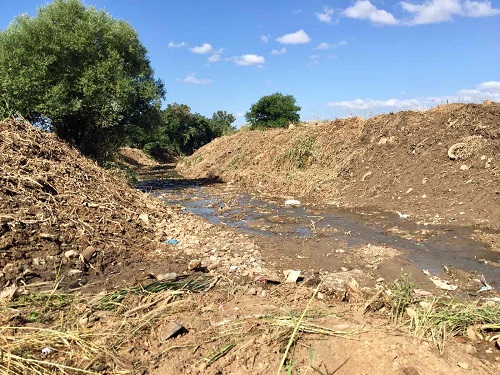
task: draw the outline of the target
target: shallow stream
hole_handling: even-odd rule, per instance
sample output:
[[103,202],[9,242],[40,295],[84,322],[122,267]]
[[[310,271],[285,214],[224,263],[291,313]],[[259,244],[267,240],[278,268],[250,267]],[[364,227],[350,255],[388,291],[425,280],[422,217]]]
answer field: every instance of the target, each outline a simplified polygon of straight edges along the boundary
[[[341,244],[347,249],[368,244],[391,247],[402,251],[410,261],[422,269],[428,270],[433,274],[441,273],[444,267],[451,267],[484,274],[489,283],[500,288],[500,253],[490,250],[487,244],[474,240],[471,236],[479,228],[482,232],[498,234],[498,231],[483,228],[415,223],[411,218],[403,219],[396,213],[365,209],[342,209],[331,206],[318,205],[313,202],[301,202],[300,207],[286,207],[282,199],[270,199],[242,193],[224,184],[203,185],[188,180],[166,180],[144,181],[138,184],[138,188],[148,192],[172,205],[181,205],[186,211],[203,217],[214,224],[223,224],[253,235],[264,236],[279,236],[284,242],[297,238],[330,238]],[[308,251],[315,251],[314,247]]]

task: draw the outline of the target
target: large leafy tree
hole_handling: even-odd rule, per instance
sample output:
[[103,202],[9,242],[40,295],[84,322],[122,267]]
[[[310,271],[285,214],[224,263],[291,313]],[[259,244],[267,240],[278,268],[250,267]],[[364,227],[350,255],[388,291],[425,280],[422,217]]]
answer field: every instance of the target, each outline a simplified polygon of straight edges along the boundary
[[151,125],[151,121],[160,118],[152,112],[158,112],[161,98],[165,95],[163,83],[155,79],[145,47],[141,44],[135,31],[127,22],[114,19],[107,13],[85,5],[79,0],[56,0],[51,4],[40,8],[35,17],[23,15],[15,19],[6,30],[0,33],[0,107],[15,111],[35,122],[48,122],[58,135],[72,142],[85,153],[102,157],[112,148],[121,144],[125,139],[127,131],[137,131]]
[[259,101],[251,106],[250,110],[245,115],[246,120],[250,123],[251,129],[272,128],[287,127],[291,123],[298,122],[300,119],[299,113],[301,107],[297,106],[295,98],[291,95],[284,95],[278,92],[271,95],[261,97]]

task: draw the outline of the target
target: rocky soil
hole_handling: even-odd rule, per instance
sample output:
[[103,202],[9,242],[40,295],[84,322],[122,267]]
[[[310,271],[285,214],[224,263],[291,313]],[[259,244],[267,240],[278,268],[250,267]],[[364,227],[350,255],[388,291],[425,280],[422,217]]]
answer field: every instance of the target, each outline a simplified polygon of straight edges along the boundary
[[[495,328],[485,328],[484,323],[500,323],[500,307],[495,289],[477,296],[438,289],[422,271],[402,258],[397,250],[381,246],[364,246],[347,253],[331,251],[332,258],[339,257],[339,268],[331,272],[316,272],[303,258],[282,259],[279,248],[291,244],[257,237],[220,225],[214,225],[185,211],[181,205],[170,206],[150,196],[151,191],[140,191],[131,187],[50,134],[45,133],[23,121],[0,122],[0,373],[190,374],[278,374],[281,362],[282,373],[355,374],[495,374],[500,368],[500,355]],[[285,164],[276,171],[276,187],[295,197],[300,186],[308,195],[319,189],[321,199],[356,203],[356,195],[342,194],[379,174],[373,167],[389,157],[368,150],[387,150],[395,158],[403,154],[410,159],[429,154],[418,147],[402,152],[410,140],[402,136],[413,126],[409,119],[421,119],[419,114],[401,114],[409,125],[393,124],[385,142],[371,136],[368,127],[348,126],[365,120],[347,120],[330,128],[325,125],[254,134],[255,147],[244,149],[252,133],[243,133],[217,141],[185,161],[182,170],[187,176],[176,176],[187,184],[209,182],[221,164],[228,168],[228,160],[214,154],[217,149],[233,147],[241,178],[233,169],[226,175],[248,187],[260,175],[259,189],[271,188],[271,175],[254,153],[265,139],[283,140],[285,146],[272,154]],[[495,228],[498,224],[495,185],[498,181],[498,166],[494,159],[498,152],[498,121],[495,128],[490,116],[498,118],[498,105],[481,118],[477,107],[458,107],[458,112],[444,111],[437,117],[456,121],[447,128],[462,127],[461,134],[441,147],[441,134],[427,144],[446,154],[440,167],[448,172],[460,162],[473,168],[456,170],[449,178],[463,204],[450,206],[437,199],[437,210],[450,220],[456,215],[443,207],[463,206],[472,212],[471,221]],[[353,150],[329,149],[329,156],[349,161],[343,174],[334,163],[329,168],[318,150],[309,155],[310,145],[327,141],[320,136],[305,145],[298,155],[290,147],[309,135],[333,133],[352,135],[367,132],[361,139],[368,157],[362,165]],[[449,332],[445,326],[417,330],[415,324],[424,322],[420,312],[437,310],[451,301],[458,312],[471,308],[485,314]],[[379,175],[379,192],[395,198],[384,200],[391,209],[397,208],[425,218],[430,206],[406,199],[412,192],[399,194]],[[125,150],[130,165],[157,177],[172,167],[159,165],[133,150]],[[450,160],[446,146],[467,136],[476,137],[472,153]],[[324,170],[337,170],[322,185],[314,186],[312,168],[319,160]],[[481,214],[463,198],[470,195],[469,186],[489,190],[474,202],[487,213]],[[447,276],[452,281],[482,285],[476,276],[456,272]],[[408,177],[411,187],[422,180],[405,170],[391,171],[385,166],[386,173]],[[439,190],[434,182],[442,169],[434,168],[423,185]],[[476,119],[474,133],[465,135],[462,120]],[[397,293],[410,298],[402,306],[411,308],[395,311]],[[307,269],[298,279],[285,270],[292,268]],[[331,194],[324,194],[326,187],[347,186]],[[461,173],[473,173],[465,182]],[[431,199],[442,196],[425,191]],[[412,278],[399,277],[404,273],[412,273]],[[249,155],[253,161],[245,161],[242,155]],[[375,193],[367,203],[375,204]],[[470,150],[463,145],[456,152]]]

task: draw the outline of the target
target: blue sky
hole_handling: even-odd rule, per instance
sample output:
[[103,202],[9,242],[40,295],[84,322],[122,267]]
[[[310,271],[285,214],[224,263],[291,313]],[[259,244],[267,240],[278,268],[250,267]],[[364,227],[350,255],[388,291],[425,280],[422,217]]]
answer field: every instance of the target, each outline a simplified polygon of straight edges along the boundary
[[[209,117],[217,110],[226,110],[236,115],[238,126],[245,122],[243,115],[261,96],[279,92],[293,95],[301,108],[301,120],[331,119],[353,115],[365,116],[404,109],[422,109],[448,102],[480,102],[486,99],[500,102],[500,1],[470,0],[408,0],[404,1],[360,0],[355,1],[311,0],[84,0],[85,4],[108,11],[115,18],[126,20],[136,29],[142,42],[146,46],[156,76],[164,81],[167,91],[166,105],[175,102],[189,105],[193,111]],[[48,2],[39,0],[0,0],[0,29],[5,29],[15,16],[24,13],[35,15],[37,8]]]

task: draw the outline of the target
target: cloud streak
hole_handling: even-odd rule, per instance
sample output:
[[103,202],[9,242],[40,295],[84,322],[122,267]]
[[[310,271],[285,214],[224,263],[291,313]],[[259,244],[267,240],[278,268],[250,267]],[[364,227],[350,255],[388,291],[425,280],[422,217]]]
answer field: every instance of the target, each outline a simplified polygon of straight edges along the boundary
[[335,12],[333,8],[325,6],[324,8],[324,12],[322,13],[316,13],[316,16],[320,22],[326,23],[330,23],[331,21],[332,16],[334,13]]
[[172,41],[171,40],[168,44],[168,48],[182,48],[187,46],[188,45],[184,42],[176,43]]
[[382,100],[369,98],[363,99],[357,99],[350,101],[344,101],[328,102],[328,106],[356,112],[362,112],[368,110],[372,110],[376,112],[387,110],[399,110],[408,109],[417,110],[430,108],[439,104],[459,102],[462,103],[478,103],[485,100],[496,101],[500,101],[500,82],[496,81],[489,81],[477,85],[476,89],[464,89],[459,91],[452,95],[437,97],[424,97],[409,99],[403,99],[393,98]]
[[236,64],[240,66],[246,66],[255,65],[262,66],[265,62],[265,58],[262,56],[254,54],[243,54],[245,55],[231,57],[226,59],[226,61],[232,61]]
[[275,49],[271,51],[271,55],[282,55],[286,54],[287,49],[285,48],[287,47],[284,47],[279,50]]
[[372,24],[379,25],[397,25],[399,22],[392,14],[384,10],[381,10],[374,6],[370,1],[366,0],[361,0],[356,2],[353,6],[347,8],[343,11],[343,15],[349,18],[363,20],[369,20]]
[[176,81],[190,84],[203,85],[204,85],[212,83],[213,81],[214,80],[210,79],[197,78],[195,74],[193,74],[195,73],[189,74],[183,79],[179,79]]
[[199,54],[205,54],[209,53],[213,51],[213,47],[208,43],[204,43],[204,44],[200,46],[196,46],[190,49],[192,53]]
[[[457,17],[467,17],[471,18],[490,17],[500,15],[500,8],[494,8],[489,0],[435,0],[403,1],[399,2],[399,6],[402,11],[406,13],[407,17],[396,18],[393,14],[386,10],[377,8],[370,0],[357,0],[353,5],[340,12],[340,15],[347,18],[368,21],[374,25],[381,26],[412,26],[448,22],[452,21]],[[318,13],[317,16],[321,22],[325,22],[329,13]]]
[[283,35],[275,40],[282,44],[303,44],[308,43],[312,40],[311,39],[304,30],[302,30],[302,29],[298,31],[293,33]]

